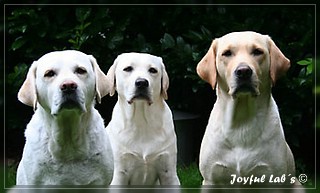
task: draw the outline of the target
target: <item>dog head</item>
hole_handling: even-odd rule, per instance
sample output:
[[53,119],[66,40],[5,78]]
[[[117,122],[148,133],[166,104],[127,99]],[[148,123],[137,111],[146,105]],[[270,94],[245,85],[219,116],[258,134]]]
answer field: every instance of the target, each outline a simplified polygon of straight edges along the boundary
[[158,97],[162,97],[167,100],[167,91],[169,84],[169,79],[163,63],[162,58],[148,54],[142,53],[123,53],[117,57],[113,64],[110,68],[107,74],[108,84],[113,85],[113,89],[111,89],[110,95],[112,96],[116,90],[118,93],[119,97],[124,99],[130,104],[137,100],[142,100],[146,101],[151,105]]
[[53,115],[57,115],[61,110],[78,110],[81,112],[86,112],[87,110],[93,103],[95,96],[98,102],[100,102],[101,98],[107,94],[108,94],[108,87],[105,74],[100,69],[94,57],[78,51],[68,50],[64,51],[57,51],[46,54],[32,64],[28,72],[27,77],[19,91],[18,95],[18,99],[26,105],[33,106],[35,110],[38,104]]
[[290,62],[282,53],[269,36],[260,34],[255,32],[234,32],[213,40],[212,44],[207,53],[197,65],[197,73],[201,78],[211,84],[214,90],[217,82],[221,89],[226,91],[229,95],[238,96],[241,94],[250,94],[254,96],[259,95],[262,90],[275,84],[276,80],[286,72],[290,66]]

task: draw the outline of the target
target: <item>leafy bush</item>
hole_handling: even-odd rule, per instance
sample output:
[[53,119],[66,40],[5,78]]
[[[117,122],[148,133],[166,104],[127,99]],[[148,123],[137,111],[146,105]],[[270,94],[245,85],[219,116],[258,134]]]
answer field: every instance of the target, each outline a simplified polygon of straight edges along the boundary
[[[214,91],[197,76],[195,69],[197,64],[206,53],[213,39],[232,31],[250,30],[270,35],[282,51],[291,61],[291,67],[286,77],[278,81],[273,91],[274,96],[278,104],[287,140],[299,162],[298,166],[299,172],[312,173],[314,164],[314,119],[315,115],[313,90],[314,76],[313,72],[315,55],[315,17],[314,6],[306,5],[278,5],[270,6],[228,5],[170,6],[166,5],[154,6],[147,5],[133,6],[99,5],[5,5],[5,39],[6,101],[6,140],[20,136],[18,145],[6,143],[6,147],[10,152],[19,151],[10,156],[16,156],[20,154],[23,143],[23,129],[30,118],[32,113],[32,109],[23,105],[16,100],[18,90],[24,79],[28,68],[32,62],[46,53],[54,50],[75,49],[95,56],[102,70],[106,72],[118,54],[125,52],[146,52],[163,57],[170,78],[169,97],[168,103],[172,108],[200,114],[202,118],[199,125],[205,126],[215,98]],[[115,99],[107,98],[98,107],[108,122]],[[204,127],[194,129],[194,133],[203,133]]]

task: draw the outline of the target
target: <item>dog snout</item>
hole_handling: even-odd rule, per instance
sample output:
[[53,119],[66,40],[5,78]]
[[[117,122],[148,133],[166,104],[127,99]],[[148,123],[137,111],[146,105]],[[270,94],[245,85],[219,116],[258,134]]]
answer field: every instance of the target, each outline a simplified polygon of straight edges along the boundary
[[147,80],[143,78],[138,78],[135,82],[135,86],[139,89],[143,89],[148,87],[149,85],[149,84],[148,80]]
[[75,82],[71,81],[64,81],[60,86],[61,91],[67,93],[72,92],[76,90],[78,86]]
[[235,73],[236,77],[242,80],[248,80],[250,77],[251,79],[251,77],[253,73],[252,69],[246,64],[241,64],[236,68]]

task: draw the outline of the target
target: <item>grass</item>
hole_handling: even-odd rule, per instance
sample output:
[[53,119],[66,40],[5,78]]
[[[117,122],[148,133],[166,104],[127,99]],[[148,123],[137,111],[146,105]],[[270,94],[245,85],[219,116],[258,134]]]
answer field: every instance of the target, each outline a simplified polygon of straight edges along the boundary
[[180,180],[181,185],[187,187],[200,187],[200,186],[202,183],[202,177],[199,171],[198,166],[196,163],[191,163],[190,165],[186,166],[179,166],[178,164],[177,170],[178,176]]
[[15,185],[16,181],[16,164],[10,164],[5,168],[1,167],[1,174],[4,174],[2,175],[1,176],[1,182],[6,183],[2,185],[7,188],[12,187]]
[[[200,173],[198,169],[198,165],[195,163],[191,163],[191,164],[187,166],[183,165],[178,165],[177,168],[177,173],[180,180],[181,185],[187,187],[198,187],[200,186],[202,182],[202,178]],[[6,172],[4,176],[1,177],[6,177],[4,178],[6,179],[1,181],[3,182],[5,181],[5,187],[7,188],[11,187],[15,185],[16,175],[16,164],[9,164],[5,171],[1,172],[3,173]]]
[[[178,165],[177,168],[178,177],[179,177],[182,187],[187,188],[201,188],[202,178],[198,168],[198,166],[195,162],[187,166],[183,165]],[[5,171],[3,167],[2,166],[0,170],[2,174],[6,174],[5,175],[1,175],[0,180],[1,178],[1,182],[5,182],[6,186],[4,187],[9,188],[15,185],[16,171],[16,164],[10,164],[6,169]],[[314,189],[309,189],[305,192],[308,193],[313,193],[318,192]],[[317,178],[318,185],[320,182],[320,178]],[[310,185],[305,187],[315,187]],[[1,189],[4,193],[4,190],[2,189],[1,188],[0,193],[1,193]],[[5,180],[3,178],[4,176]]]

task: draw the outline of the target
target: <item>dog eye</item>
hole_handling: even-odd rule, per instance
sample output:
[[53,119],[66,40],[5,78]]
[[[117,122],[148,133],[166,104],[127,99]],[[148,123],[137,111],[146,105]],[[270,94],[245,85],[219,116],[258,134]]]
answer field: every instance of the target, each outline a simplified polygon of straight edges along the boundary
[[77,69],[76,67],[75,73],[80,74],[85,74],[87,72],[86,69],[79,67]]
[[152,67],[149,69],[149,70],[150,73],[154,74],[158,72],[157,69],[156,69]]
[[263,51],[259,49],[254,49],[252,52],[252,53],[254,56],[258,56],[263,54]]
[[45,72],[44,77],[50,78],[51,77],[55,76],[56,75],[55,71],[51,70],[49,70]]
[[223,52],[222,55],[222,56],[229,57],[233,54],[232,53],[231,50],[227,50]]
[[125,68],[122,70],[126,72],[131,72],[133,69],[133,67],[131,66],[129,66]]

